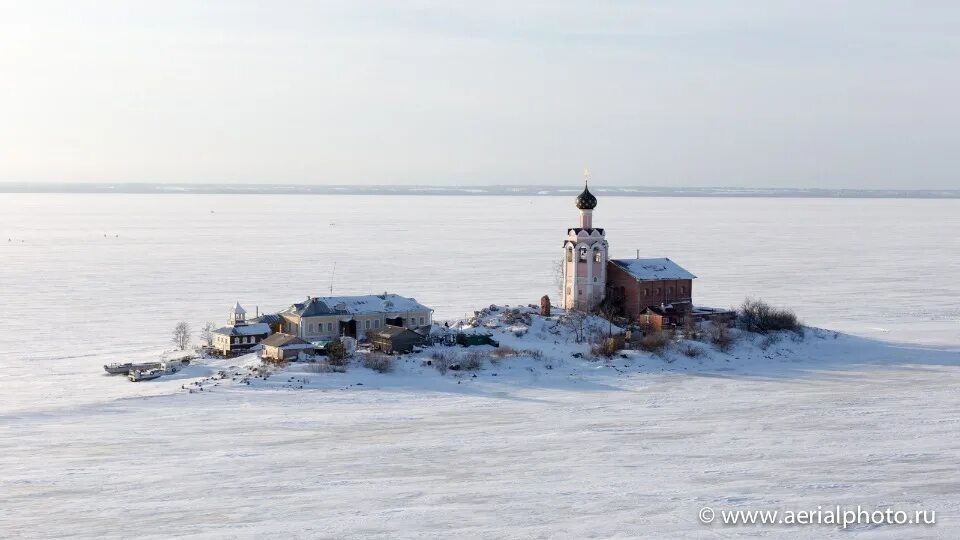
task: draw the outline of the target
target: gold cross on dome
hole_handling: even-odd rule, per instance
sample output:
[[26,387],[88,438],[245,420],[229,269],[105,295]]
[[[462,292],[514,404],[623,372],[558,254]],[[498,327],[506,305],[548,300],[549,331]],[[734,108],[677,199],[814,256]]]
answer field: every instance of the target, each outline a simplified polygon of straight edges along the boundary
[[585,168],[584,171],[584,175],[585,183],[588,183],[590,179],[591,175],[589,169]]

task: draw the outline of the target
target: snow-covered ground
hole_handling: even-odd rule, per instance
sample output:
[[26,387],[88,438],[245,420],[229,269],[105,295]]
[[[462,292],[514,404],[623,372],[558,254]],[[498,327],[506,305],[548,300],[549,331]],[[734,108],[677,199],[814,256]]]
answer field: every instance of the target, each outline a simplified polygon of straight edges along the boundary
[[[439,319],[455,318],[493,301],[529,303],[552,291],[549,267],[564,227],[573,220],[569,201],[475,198],[390,199],[337,198],[309,227],[290,227],[290,217],[309,215],[325,199],[273,197],[2,196],[0,206],[0,278],[0,505],[0,537],[370,537],[391,538],[596,537],[705,538],[745,536],[823,538],[954,538],[960,536],[959,339],[956,201],[633,200],[601,203],[595,218],[606,226],[615,256],[667,255],[700,276],[694,293],[703,303],[727,307],[750,293],[795,308],[807,323],[832,329],[808,332],[804,340],[745,338],[727,355],[703,343],[704,355],[629,353],[606,362],[572,356],[586,348],[535,324],[522,338],[494,329],[503,345],[544,351],[541,358],[507,357],[476,372],[440,372],[426,365],[432,350],[399,360],[393,373],[378,374],[355,363],[344,373],[313,373],[299,366],[240,384],[254,357],[198,362],[176,375],[138,384],[102,373],[105,362],[155,359],[166,348],[176,320],[220,322],[236,299],[271,309],[328,289],[333,258],[337,260],[336,294],[391,290],[437,307]],[[835,504],[937,510],[933,527],[725,527],[700,524],[698,509],[812,509]],[[681,230],[665,229],[651,245],[640,224],[682,209],[693,222]]]

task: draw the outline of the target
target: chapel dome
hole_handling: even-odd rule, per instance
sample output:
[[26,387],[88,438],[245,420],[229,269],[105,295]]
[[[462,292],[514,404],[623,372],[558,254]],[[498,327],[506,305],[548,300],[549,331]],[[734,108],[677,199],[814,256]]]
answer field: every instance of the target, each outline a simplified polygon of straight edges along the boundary
[[597,199],[589,190],[586,184],[583,192],[576,197],[576,201],[575,203],[577,208],[583,210],[593,210],[597,205]]

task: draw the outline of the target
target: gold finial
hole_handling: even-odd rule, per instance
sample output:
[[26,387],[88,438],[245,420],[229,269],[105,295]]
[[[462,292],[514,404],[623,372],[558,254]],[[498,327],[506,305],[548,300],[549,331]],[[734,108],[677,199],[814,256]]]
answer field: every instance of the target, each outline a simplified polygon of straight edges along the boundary
[[589,169],[585,168],[584,171],[584,175],[585,185],[588,184],[591,176]]

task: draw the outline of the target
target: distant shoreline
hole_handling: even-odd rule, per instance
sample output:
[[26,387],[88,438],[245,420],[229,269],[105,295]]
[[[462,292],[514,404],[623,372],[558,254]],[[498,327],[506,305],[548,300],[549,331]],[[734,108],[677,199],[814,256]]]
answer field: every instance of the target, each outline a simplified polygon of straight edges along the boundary
[[[581,185],[561,186],[431,186],[427,185],[393,186],[384,185],[352,186],[280,184],[162,184],[132,183],[84,183],[80,184],[52,183],[0,183],[0,193],[67,194],[89,193],[150,194],[219,194],[242,195],[408,195],[461,196],[570,196],[580,192]],[[591,190],[605,196],[636,197],[703,197],[772,198],[860,198],[883,199],[960,199],[960,190],[917,190],[786,188],[736,188],[714,187],[684,188],[637,186],[598,186],[591,186]]]

